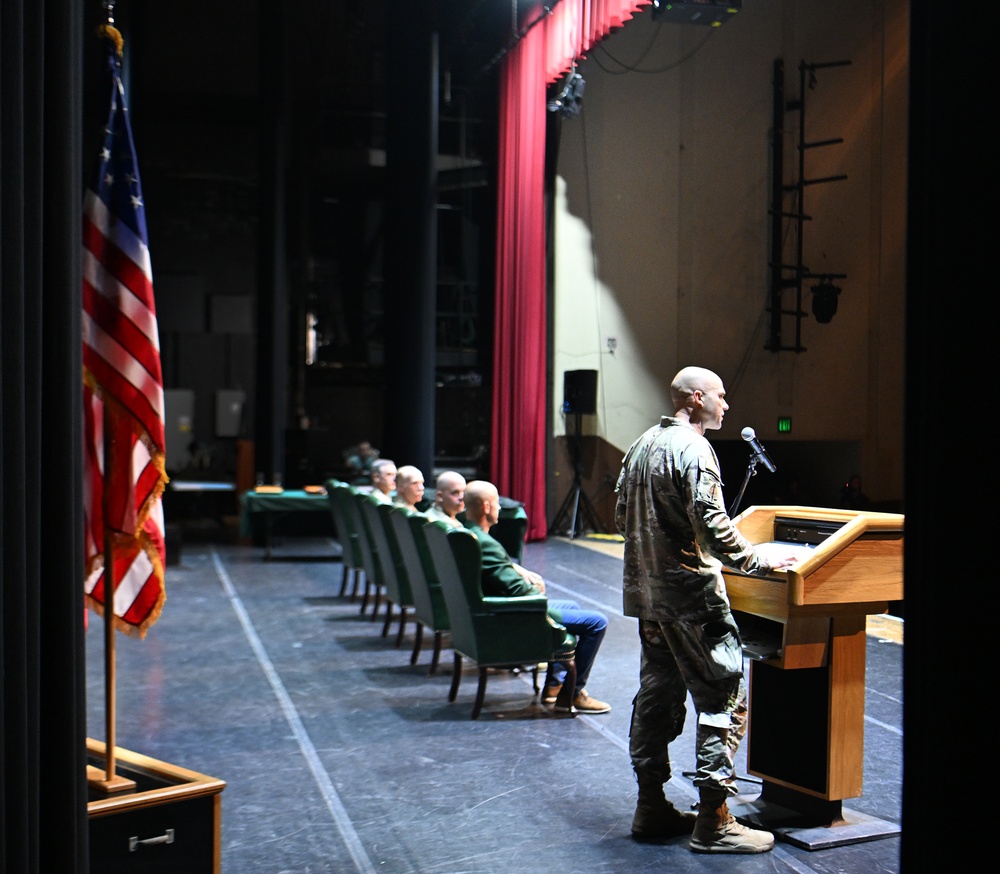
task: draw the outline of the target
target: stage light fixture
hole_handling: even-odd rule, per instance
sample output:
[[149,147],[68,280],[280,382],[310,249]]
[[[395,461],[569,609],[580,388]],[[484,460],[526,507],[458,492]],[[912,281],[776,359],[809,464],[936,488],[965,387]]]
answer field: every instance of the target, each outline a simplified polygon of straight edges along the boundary
[[742,0],[680,0],[673,2],[666,0],[652,0],[651,11],[653,19],[660,19],[672,23],[719,27],[742,10]]
[[547,102],[547,110],[553,112],[560,112],[565,116],[577,116],[582,108],[582,99],[585,87],[585,81],[579,73],[571,72],[567,77],[561,90]]
[[837,312],[838,300],[841,289],[833,284],[829,279],[824,279],[811,287],[812,295],[812,312],[817,322],[823,324],[829,323]]

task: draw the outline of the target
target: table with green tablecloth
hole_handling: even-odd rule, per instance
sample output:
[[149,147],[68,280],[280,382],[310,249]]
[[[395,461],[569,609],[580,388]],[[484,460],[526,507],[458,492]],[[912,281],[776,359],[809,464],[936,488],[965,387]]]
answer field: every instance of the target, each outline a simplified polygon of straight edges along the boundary
[[[274,534],[286,534],[324,536],[336,536],[327,493],[288,489],[278,492],[246,491],[240,497],[241,510],[240,525],[241,536],[249,538],[265,547],[265,557],[271,558]],[[502,496],[498,523],[490,532],[505,548],[515,561],[521,560],[527,527],[527,515],[521,503]],[[459,517],[464,521],[464,513]]]
[[328,496],[325,491],[318,492],[288,489],[280,492],[259,492],[254,490],[245,492],[240,496],[241,512],[240,526],[241,535],[263,543],[266,557],[271,558],[274,534],[294,534],[298,536],[335,536]]

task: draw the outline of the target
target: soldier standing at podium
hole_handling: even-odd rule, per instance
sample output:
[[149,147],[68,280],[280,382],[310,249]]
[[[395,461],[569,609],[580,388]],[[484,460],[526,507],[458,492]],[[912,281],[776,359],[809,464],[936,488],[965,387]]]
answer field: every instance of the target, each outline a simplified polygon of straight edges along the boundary
[[[631,830],[636,839],[653,840],[691,834],[690,849],[703,853],[759,853],[772,849],[773,835],[738,824],[728,811],[727,798],[736,794],[734,758],[747,726],[747,696],[739,631],[731,612],[721,569],[723,564],[746,573],[760,574],[795,563],[794,556],[766,557],[739,533],[724,508],[719,461],[704,432],[719,429],[728,406],[722,381],[716,373],[700,367],[684,367],[672,380],[671,397],[675,413],[644,433],[627,452],[617,486],[616,524],[625,538],[623,582],[624,614],[638,618],[641,648],[640,687],[634,699],[630,738],[630,755],[638,783],[638,802]],[[665,798],[662,785],[670,778],[668,746],[684,729],[686,693],[690,693],[698,715],[695,786],[699,789],[698,816],[677,811]]]

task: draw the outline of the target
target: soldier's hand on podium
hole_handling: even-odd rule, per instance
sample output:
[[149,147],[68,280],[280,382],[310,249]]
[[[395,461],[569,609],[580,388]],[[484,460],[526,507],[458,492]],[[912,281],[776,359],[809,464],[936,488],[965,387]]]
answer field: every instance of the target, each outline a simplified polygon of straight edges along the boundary
[[767,542],[769,543],[758,544],[757,548],[766,564],[773,570],[780,570],[785,569],[804,560],[811,553],[811,547],[805,545],[791,544],[783,542]]

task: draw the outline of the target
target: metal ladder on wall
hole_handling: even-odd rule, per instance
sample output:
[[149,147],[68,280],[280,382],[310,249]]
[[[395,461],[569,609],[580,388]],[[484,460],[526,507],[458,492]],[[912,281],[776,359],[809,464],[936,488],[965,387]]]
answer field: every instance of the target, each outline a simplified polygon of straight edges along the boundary
[[[784,62],[778,59],[774,61],[772,90],[773,104],[770,231],[770,284],[769,297],[770,329],[766,348],[773,352],[784,351],[805,352],[801,337],[802,320],[809,315],[803,308],[803,291],[806,280],[817,280],[813,287],[813,313],[818,321],[829,321],[836,309],[836,297],[841,290],[832,281],[847,278],[845,273],[812,273],[803,262],[803,238],[805,222],[813,220],[805,211],[805,190],[810,186],[845,180],[847,176],[843,174],[810,179],[805,176],[805,158],[809,150],[843,143],[843,137],[810,142],[805,138],[806,90],[816,87],[816,70],[850,65],[850,61],[799,64],[799,98],[786,101]],[[784,152],[785,114],[794,111],[798,116],[798,155],[796,180],[786,184],[784,180]],[[785,221],[789,221],[794,232],[794,261],[786,259]],[[794,302],[786,305],[785,293],[794,292]],[[783,330],[789,320],[794,323],[790,333]],[[787,195],[793,200],[789,209],[784,205]],[[794,334],[794,342],[789,341],[788,333]]]

